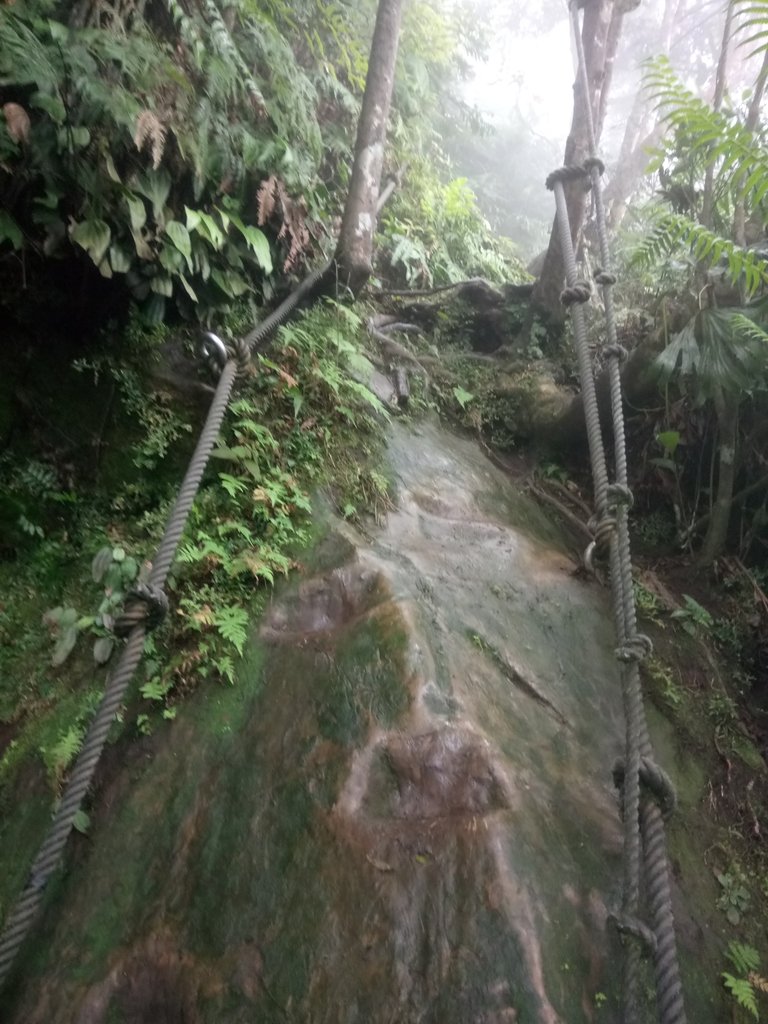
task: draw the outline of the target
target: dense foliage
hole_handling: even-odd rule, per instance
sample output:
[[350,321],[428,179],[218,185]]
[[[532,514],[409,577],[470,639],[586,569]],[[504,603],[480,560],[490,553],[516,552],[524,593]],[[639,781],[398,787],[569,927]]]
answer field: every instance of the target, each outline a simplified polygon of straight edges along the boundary
[[[72,248],[86,254],[105,278],[120,277],[150,323],[163,321],[169,303],[191,318],[210,317],[244,294],[268,299],[282,274],[294,271],[330,242],[329,231],[343,203],[364,79],[374,3],[331,0],[319,4],[245,0],[220,11],[214,0],[185,4],[173,0],[143,12],[131,5],[119,12],[104,4],[77,4],[67,11],[49,0],[21,0],[0,10],[0,95],[5,116],[0,122],[0,258],[24,287],[32,286],[48,260],[71,258]],[[478,44],[466,31],[462,7],[445,15],[420,0],[406,17],[396,93],[391,170],[408,161],[423,161],[410,190],[431,234],[441,233],[461,188],[445,193],[427,158],[438,151],[432,121],[444,95],[463,71],[463,46]],[[473,199],[463,199],[461,234],[479,251],[490,246],[482,219],[467,220]],[[444,264],[449,277],[462,252]],[[395,238],[392,265],[402,260]]]

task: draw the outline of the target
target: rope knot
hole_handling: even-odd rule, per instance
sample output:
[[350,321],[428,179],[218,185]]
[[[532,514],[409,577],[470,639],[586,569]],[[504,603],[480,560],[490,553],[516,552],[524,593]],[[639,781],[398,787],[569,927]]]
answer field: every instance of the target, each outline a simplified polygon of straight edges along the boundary
[[574,284],[565,288],[560,295],[560,300],[563,305],[568,306],[578,303],[583,303],[588,302],[591,296],[591,287],[588,281],[582,280],[576,280]]
[[628,357],[628,352],[626,348],[619,344],[604,346],[603,353],[608,358],[614,357],[617,358],[620,362],[624,362]]
[[595,544],[600,551],[604,550],[609,544],[613,533],[617,525],[617,520],[615,514],[615,505],[609,505],[607,510],[600,517],[592,516],[588,523],[588,527],[592,532],[595,539]]
[[609,914],[608,920],[622,936],[628,936],[638,941],[643,947],[646,953],[652,956],[656,953],[657,945],[656,936],[652,930],[638,918],[620,912]]
[[204,332],[201,349],[203,357],[213,372],[219,377],[225,365],[231,358],[237,362],[238,375],[243,376],[248,370],[251,360],[251,350],[245,338],[238,338],[225,342],[217,335],[212,332]]
[[585,159],[583,165],[585,172],[590,173],[593,169],[597,170],[599,175],[602,176],[605,171],[605,164],[598,156],[590,156]]
[[649,637],[643,634],[638,633],[630,637],[627,637],[620,646],[615,650],[616,659],[625,664],[636,663],[644,660],[649,657],[653,650],[653,644]]
[[236,360],[237,364],[237,371],[239,376],[245,376],[251,365],[251,352],[250,347],[244,338],[239,337],[226,343],[226,350],[229,358]]
[[[659,807],[664,818],[668,818],[674,811],[677,805],[677,796],[675,788],[669,776],[652,758],[644,757],[640,763],[639,778],[641,784],[648,793],[652,795]],[[625,762],[621,758],[616,761],[613,770],[613,778],[614,784],[622,797],[625,777]]]
[[627,485],[618,483],[608,484],[606,492],[607,501],[609,509],[614,510],[621,506],[632,507],[634,502],[633,494],[631,490]]
[[603,286],[611,286],[616,284],[618,278],[614,274],[601,268],[598,268],[594,276],[596,283]]
[[168,612],[169,604],[167,595],[161,587],[143,583],[138,583],[127,593],[123,609],[116,619],[112,630],[116,636],[123,637],[127,636],[136,625],[143,624],[148,631],[152,631],[160,625]]
[[593,515],[588,522],[588,529],[592,532],[594,539],[585,550],[583,557],[584,565],[589,572],[595,573],[594,559],[596,554],[603,552],[609,545],[613,534],[617,527],[617,521],[614,510],[609,509],[599,517]]
[[549,174],[544,184],[548,190],[552,191],[557,183],[564,184],[574,182],[583,179],[587,177],[587,173],[583,165],[566,165],[556,169]]

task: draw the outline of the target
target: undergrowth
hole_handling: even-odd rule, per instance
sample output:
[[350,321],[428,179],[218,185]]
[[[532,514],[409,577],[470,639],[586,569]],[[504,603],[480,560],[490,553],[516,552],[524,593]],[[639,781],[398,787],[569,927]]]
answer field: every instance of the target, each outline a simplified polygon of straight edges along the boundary
[[[312,493],[325,485],[340,513],[352,518],[387,505],[387,480],[375,469],[385,411],[364,383],[366,364],[357,343],[362,333],[359,315],[329,302],[281,329],[271,351],[257,358],[247,379],[239,384],[184,535],[167,585],[172,611],[160,629],[146,638],[146,656],[130,697],[124,723],[147,733],[163,718],[174,718],[179,701],[202,682],[233,684],[251,623],[276,579],[294,569],[312,534]],[[136,477],[125,481],[123,492],[110,496],[78,486],[63,490],[78,521],[39,516],[32,534],[21,528],[13,560],[0,563],[4,599],[0,605],[0,720],[13,736],[0,761],[0,787],[14,779],[17,766],[31,755],[41,758],[53,787],[58,790],[77,751],[104,680],[103,661],[115,657],[110,629],[123,591],[145,568],[159,539],[179,480],[163,477],[164,460],[157,455],[191,443],[185,430],[167,437],[167,417],[152,415],[153,392],[144,388],[141,435],[133,447]],[[111,365],[124,405],[133,417],[139,400],[134,366],[126,359]],[[19,491],[23,510],[35,504],[22,487]],[[20,467],[10,465],[7,472],[17,480]],[[167,459],[175,475],[176,459]]]

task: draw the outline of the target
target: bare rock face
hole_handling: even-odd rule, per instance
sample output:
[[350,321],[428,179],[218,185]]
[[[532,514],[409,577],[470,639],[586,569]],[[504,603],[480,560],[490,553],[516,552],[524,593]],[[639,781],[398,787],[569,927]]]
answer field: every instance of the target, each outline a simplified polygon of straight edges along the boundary
[[[573,1024],[618,1021],[619,948],[605,924],[621,893],[620,824],[609,771],[624,739],[607,595],[579,578],[551,523],[467,442],[426,426],[416,433],[394,430],[390,457],[399,487],[398,508],[370,539],[336,523],[337,552],[279,593],[258,627],[239,687],[202,692],[156,742],[154,757],[134,762],[99,793],[92,829],[57,886],[5,1000],[3,1020],[13,1024],[243,1024],[286,1021],[328,1024]],[[692,995],[691,1020],[717,1020],[713,991],[696,974],[717,979],[699,921],[681,896],[678,911],[685,925],[684,964]]]

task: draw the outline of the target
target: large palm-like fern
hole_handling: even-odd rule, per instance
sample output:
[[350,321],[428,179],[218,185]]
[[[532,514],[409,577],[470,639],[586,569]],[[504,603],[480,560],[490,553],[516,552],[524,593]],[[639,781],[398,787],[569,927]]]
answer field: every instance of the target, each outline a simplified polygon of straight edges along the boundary
[[[735,116],[712,108],[683,85],[665,56],[649,61],[646,70],[646,85],[662,109],[662,119],[670,131],[667,144],[655,152],[649,171],[660,170],[673,149],[682,150],[696,176],[708,166],[715,168],[716,197],[724,213],[720,221],[728,225],[732,217],[735,202],[743,202],[753,210],[759,210],[768,195],[768,155],[758,134],[741,124]],[[660,256],[681,248],[688,248],[696,259],[711,266],[727,259],[727,271],[735,282],[743,277],[747,293],[751,294],[768,281],[768,265],[756,252],[738,245],[686,215],[663,210],[657,213],[652,230],[637,250],[636,258],[642,265],[649,265]]]
[[743,278],[747,295],[752,295],[762,286],[768,285],[768,262],[759,254],[764,251],[740,247],[730,240],[707,229],[689,217],[670,212],[662,207],[651,211],[651,229],[635,248],[633,259],[635,265],[648,268],[656,265],[663,258],[683,248],[688,250],[697,261],[705,262],[711,266],[720,265],[734,283]]
[[[661,119],[669,134],[650,167],[658,172],[668,199],[681,194],[683,201],[677,209],[658,205],[651,229],[635,253],[635,262],[649,266],[677,251],[688,249],[697,267],[697,288],[702,298],[708,291],[702,268],[718,265],[747,298],[768,285],[768,264],[763,257],[764,247],[749,249],[745,244],[747,211],[761,224],[768,195],[768,157],[759,128],[759,99],[766,82],[766,57],[756,84],[756,92],[743,123],[734,111],[720,105],[724,84],[725,48],[720,57],[715,106],[711,106],[686,88],[664,56],[647,63],[645,82],[661,110]],[[713,402],[717,424],[717,485],[701,555],[703,562],[712,562],[725,546],[737,469],[740,406],[743,398],[765,383],[768,366],[768,349],[762,327],[765,311],[758,304],[738,309],[701,308],[693,319],[673,338],[658,360],[659,370],[668,378],[676,372],[693,382],[699,399]],[[736,32],[742,42],[764,51],[768,33],[768,0],[735,0]],[[731,232],[743,244],[737,244],[726,235]]]

